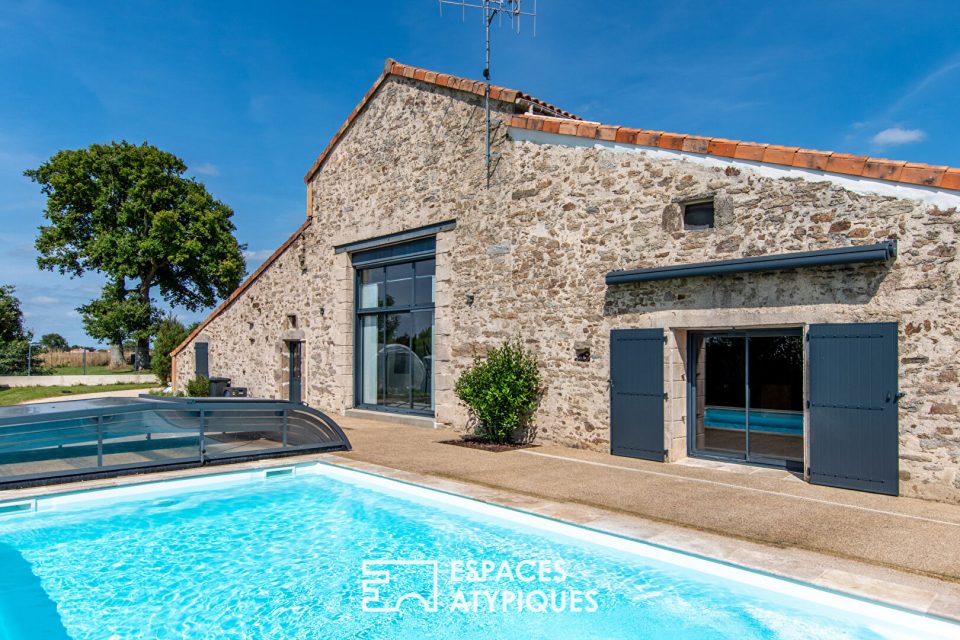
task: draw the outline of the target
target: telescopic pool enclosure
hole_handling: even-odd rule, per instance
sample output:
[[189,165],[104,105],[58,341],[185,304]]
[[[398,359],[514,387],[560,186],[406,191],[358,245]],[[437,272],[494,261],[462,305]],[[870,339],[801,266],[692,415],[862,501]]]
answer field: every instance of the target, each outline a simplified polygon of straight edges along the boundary
[[350,443],[338,424],[324,413],[297,402],[242,398],[177,398],[143,395],[138,398],[107,398],[0,407],[0,489],[141,472],[151,470],[179,468],[305,453],[350,449]]

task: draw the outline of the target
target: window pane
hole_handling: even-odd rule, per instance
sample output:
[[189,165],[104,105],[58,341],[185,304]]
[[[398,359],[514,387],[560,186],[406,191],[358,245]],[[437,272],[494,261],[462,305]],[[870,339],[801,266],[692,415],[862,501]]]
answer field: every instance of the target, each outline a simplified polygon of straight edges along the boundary
[[383,306],[384,293],[383,289],[384,277],[384,270],[381,266],[380,268],[365,269],[360,272],[360,308],[372,308]]
[[434,312],[430,310],[412,312],[413,322],[413,332],[411,349],[413,356],[411,371],[412,383],[411,391],[412,395],[413,409],[428,410],[432,409],[433,383],[433,363],[432,359],[433,343],[433,330]]
[[431,259],[415,263],[415,273],[416,277],[415,286],[415,303],[418,305],[432,304],[434,302],[435,284],[435,260]]
[[381,363],[383,370],[382,378],[384,382],[385,394],[383,403],[388,406],[402,407],[409,408],[410,404],[412,352],[410,348],[412,333],[412,320],[410,312],[385,315],[385,334],[382,348],[383,358]]
[[707,336],[699,340],[697,355],[696,385],[697,389],[696,408],[696,449],[700,451],[744,456],[746,452],[746,384],[745,375],[746,339],[741,337]]
[[392,265],[386,266],[386,295],[385,306],[410,306],[413,302],[413,263],[403,263],[405,264]]
[[711,202],[705,203],[692,204],[684,206],[684,227],[687,229],[708,229],[714,227],[714,204]]
[[750,400],[749,426],[750,432],[750,455],[796,461],[803,461],[803,344],[801,335],[789,336],[751,337],[749,341],[749,366]]
[[378,404],[378,359],[380,336],[382,325],[382,316],[364,316],[361,321],[360,337],[361,359],[361,403],[366,404]]

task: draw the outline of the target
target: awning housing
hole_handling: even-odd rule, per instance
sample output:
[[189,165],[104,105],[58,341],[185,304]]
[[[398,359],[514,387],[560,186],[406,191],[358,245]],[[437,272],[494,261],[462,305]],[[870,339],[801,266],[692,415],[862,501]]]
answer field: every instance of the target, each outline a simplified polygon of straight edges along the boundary
[[727,274],[783,270],[810,267],[827,266],[876,262],[885,262],[896,258],[897,246],[895,239],[875,244],[812,251],[799,252],[661,267],[608,272],[605,279],[606,284],[610,285],[693,277],[713,276]]

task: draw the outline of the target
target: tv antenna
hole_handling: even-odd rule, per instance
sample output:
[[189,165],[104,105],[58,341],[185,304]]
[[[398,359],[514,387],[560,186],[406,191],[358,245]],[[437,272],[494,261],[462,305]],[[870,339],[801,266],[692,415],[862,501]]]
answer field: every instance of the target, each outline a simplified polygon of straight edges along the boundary
[[480,9],[485,28],[485,66],[483,73],[485,85],[486,143],[486,187],[490,186],[492,159],[491,145],[492,127],[490,105],[490,82],[491,26],[495,19],[501,27],[505,19],[509,21],[510,28],[520,33],[521,19],[526,18],[532,23],[533,33],[536,34],[536,19],[537,15],[536,0],[438,0],[442,16],[444,4],[461,8],[462,19],[466,20],[466,9]]

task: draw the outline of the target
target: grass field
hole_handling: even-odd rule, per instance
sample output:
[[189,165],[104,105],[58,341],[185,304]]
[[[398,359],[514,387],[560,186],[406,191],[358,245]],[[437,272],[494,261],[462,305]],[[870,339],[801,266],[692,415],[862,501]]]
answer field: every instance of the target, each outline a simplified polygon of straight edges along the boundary
[[18,387],[0,390],[0,406],[14,405],[24,401],[46,398],[55,398],[59,400],[69,399],[72,395],[90,393],[117,391],[136,389],[146,389],[157,388],[159,384],[142,384],[120,383],[122,384],[102,385],[48,386]]
[[[133,372],[132,367],[128,366],[116,369],[112,369],[107,365],[89,366],[86,369],[86,375],[102,375],[125,374]],[[52,371],[54,375],[84,375],[83,366],[61,366],[59,367],[54,367]],[[149,373],[148,370],[143,373]]]

